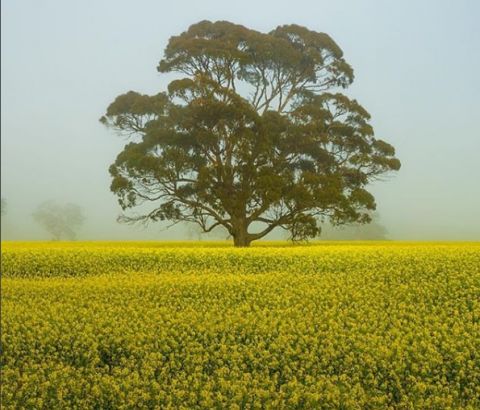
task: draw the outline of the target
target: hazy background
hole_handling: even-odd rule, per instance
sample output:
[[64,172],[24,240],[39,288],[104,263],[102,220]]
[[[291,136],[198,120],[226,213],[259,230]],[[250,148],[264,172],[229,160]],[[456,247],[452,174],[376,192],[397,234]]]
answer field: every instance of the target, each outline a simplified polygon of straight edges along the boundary
[[392,239],[480,240],[480,127],[480,0],[420,1],[348,0],[284,1],[279,0],[127,1],[3,0],[1,8],[1,70],[1,194],[8,202],[7,216],[2,218],[2,239],[48,239],[48,235],[34,224],[31,214],[38,204],[49,199],[77,203],[83,207],[87,219],[78,239],[181,239],[188,233],[183,227],[163,231],[157,223],[146,230],[117,224],[115,220],[121,209],[109,190],[110,178],[107,170],[126,141],[103,127],[97,120],[116,96],[129,90],[152,94],[165,89],[168,81],[155,70],[169,37],[186,30],[189,25],[204,19],[232,21],[260,31],[268,31],[280,24],[296,23],[331,35],[344,51],[345,57],[355,70],[355,81],[348,92],[370,111],[376,135],[394,145],[402,165],[400,172],[372,187],[381,221]]

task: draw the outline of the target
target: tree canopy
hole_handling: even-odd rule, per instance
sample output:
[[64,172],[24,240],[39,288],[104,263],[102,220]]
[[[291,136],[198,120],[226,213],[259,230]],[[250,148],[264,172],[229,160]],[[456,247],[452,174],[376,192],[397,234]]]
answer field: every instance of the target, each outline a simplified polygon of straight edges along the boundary
[[369,114],[358,102],[338,92],[351,84],[354,77],[352,68],[345,60],[341,49],[330,36],[294,24],[281,26],[266,34],[224,21],[203,21],[189,27],[187,31],[170,39],[157,69],[161,73],[177,73],[179,77],[170,83],[167,91],[150,96],[131,91],[118,96],[110,105],[100,122],[131,138],[110,168],[112,179],[111,187],[124,211],[149,202],[151,208],[146,212],[121,216],[124,222],[155,221],[190,222],[198,224],[205,233],[221,226],[228,231],[237,246],[246,246],[277,228],[287,229],[293,241],[318,236],[321,221],[327,219],[336,224],[370,221],[369,213],[375,209],[375,199],[365,187],[373,180],[400,167],[394,148],[385,141],[375,138]]

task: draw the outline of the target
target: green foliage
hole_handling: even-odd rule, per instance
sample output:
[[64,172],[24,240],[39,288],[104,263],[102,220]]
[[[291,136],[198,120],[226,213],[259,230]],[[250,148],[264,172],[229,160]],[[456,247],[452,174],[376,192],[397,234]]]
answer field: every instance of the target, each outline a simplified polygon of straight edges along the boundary
[[[1,250],[6,273],[2,279],[2,406],[7,409],[95,409],[258,409],[476,409],[480,407],[480,267],[480,244],[382,244],[257,247],[246,250],[213,243],[204,248],[196,244],[117,243],[107,244],[7,244]],[[88,264],[91,274],[82,277],[82,267]],[[52,271],[44,278],[49,261]],[[119,259],[110,265],[115,253]]]
[[[149,201],[154,204],[153,211],[136,217],[123,216],[122,220],[129,222],[166,220],[197,223],[206,233],[221,226],[234,238],[235,245],[246,246],[278,227],[289,231],[293,240],[316,237],[320,231],[316,221],[324,217],[336,224],[368,221],[367,213],[375,208],[374,197],[365,189],[369,182],[381,175],[401,168],[392,145],[375,138],[368,113],[357,101],[337,92],[353,83],[353,70],[344,59],[342,50],[329,36],[297,25],[282,25],[269,33],[262,33],[224,21],[216,22],[203,21],[193,25],[185,32],[170,39],[157,69],[162,73],[175,72],[187,76],[170,82],[167,92],[148,97],[132,91],[117,97],[100,121],[133,139],[118,156],[110,171],[113,179],[111,187],[124,211]],[[257,233],[249,233],[249,226],[261,224]]]

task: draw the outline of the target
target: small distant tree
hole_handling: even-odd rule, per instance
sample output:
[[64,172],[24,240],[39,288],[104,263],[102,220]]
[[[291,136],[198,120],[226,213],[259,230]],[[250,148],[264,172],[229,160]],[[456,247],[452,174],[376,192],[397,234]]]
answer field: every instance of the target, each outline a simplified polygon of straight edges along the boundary
[[2,197],[1,200],[1,216],[4,217],[2,216],[6,215],[7,209],[7,203],[6,199]]
[[195,224],[185,224],[186,235],[188,239],[193,240],[201,241],[202,240],[225,240],[229,239],[229,233],[224,229],[222,230],[220,226],[219,229],[209,232],[205,232],[201,227]]
[[380,218],[377,212],[370,213],[370,223],[362,224],[357,223],[348,225],[338,226],[334,226],[326,224],[322,225],[322,239],[331,240],[388,240],[388,231],[384,225],[380,222]]
[[53,201],[48,201],[39,205],[35,212],[32,215],[35,221],[51,234],[53,240],[59,240],[64,239],[71,240],[75,240],[77,231],[84,222],[85,218],[81,208],[77,205],[69,203],[61,206]]
[[202,235],[203,231],[198,227],[196,225],[190,224],[189,225],[185,227],[186,231],[186,235],[188,239],[193,240],[199,241],[203,239]]

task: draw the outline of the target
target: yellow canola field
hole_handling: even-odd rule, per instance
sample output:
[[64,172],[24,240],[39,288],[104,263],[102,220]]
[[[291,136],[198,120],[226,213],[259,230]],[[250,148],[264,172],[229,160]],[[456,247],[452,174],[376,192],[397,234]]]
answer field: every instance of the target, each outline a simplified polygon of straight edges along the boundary
[[235,249],[224,243],[6,243],[2,244],[2,404],[4,409],[118,409],[301,409],[480,409],[480,243],[314,243],[308,246],[290,246],[280,243],[268,243],[248,249]]

